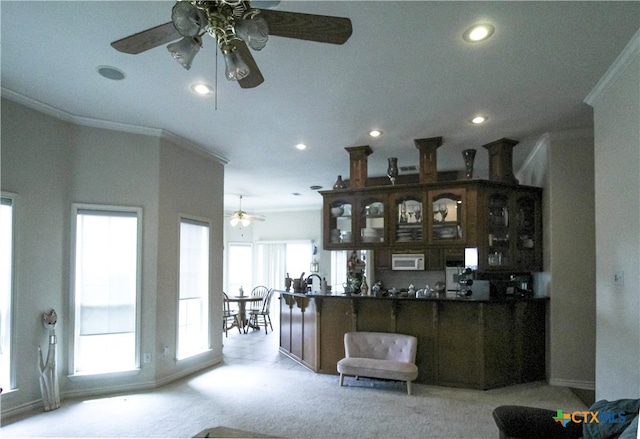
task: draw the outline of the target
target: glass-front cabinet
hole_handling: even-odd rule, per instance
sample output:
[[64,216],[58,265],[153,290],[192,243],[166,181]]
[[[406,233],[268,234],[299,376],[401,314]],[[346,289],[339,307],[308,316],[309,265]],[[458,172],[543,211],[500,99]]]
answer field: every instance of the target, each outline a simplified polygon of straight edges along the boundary
[[324,199],[324,208],[323,210],[324,222],[323,230],[325,247],[331,249],[345,249],[352,248],[354,243],[353,211],[354,203],[354,197],[344,194]]
[[387,243],[387,202],[388,198],[386,194],[338,194],[324,197],[323,221],[324,247],[330,249],[376,248]]
[[490,267],[498,267],[509,266],[511,259],[511,252],[509,223],[510,209],[509,195],[504,192],[491,192],[488,196],[487,229],[488,233],[487,238],[488,243],[486,260],[486,264]]
[[485,209],[484,216],[486,235],[486,246],[481,245],[481,266],[488,271],[538,271],[542,269],[541,232],[541,198],[537,189],[527,190],[496,190],[488,190],[485,194]]
[[444,252],[454,250],[463,252],[466,247],[477,248],[479,272],[530,272],[542,270],[542,192],[540,188],[483,181],[465,181],[458,184],[419,184],[413,185],[370,187],[354,190],[343,189],[323,192],[323,243],[326,250],[372,249],[379,253],[380,267],[389,268],[391,253],[414,252],[429,254],[428,269],[440,269],[449,262]]
[[539,197],[531,193],[516,192],[514,199],[514,210],[515,220],[513,224],[515,233],[514,258],[513,262],[514,268],[526,271],[533,269],[542,270],[541,231],[540,211],[541,207]]
[[410,247],[413,245],[423,245],[425,241],[424,238],[424,192],[420,191],[402,191],[390,195],[389,203],[391,211],[390,216],[391,225],[390,230],[390,241],[395,244]]
[[466,240],[466,202],[465,204],[466,193],[465,189],[457,188],[440,190],[433,190],[428,192],[427,212],[428,230],[428,242],[433,245],[448,245],[446,246],[465,244]]
[[371,196],[363,197],[358,201],[359,213],[359,218],[357,218],[357,224],[359,231],[358,241],[365,246],[385,244],[387,242],[386,235],[386,223],[385,219],[386,213],[387,195],[379,195],[377,196]]

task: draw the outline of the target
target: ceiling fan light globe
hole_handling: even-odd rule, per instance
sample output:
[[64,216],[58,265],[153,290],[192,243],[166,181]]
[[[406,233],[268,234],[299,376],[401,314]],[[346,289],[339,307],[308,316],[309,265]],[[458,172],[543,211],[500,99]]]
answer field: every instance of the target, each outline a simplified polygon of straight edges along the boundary
[[231,218],[230,223],[231,226],[235,227],[238,223],[239,222],[238,218],[234,216],[235,217]]
[[176,42],[170,44],[166,47],[173,57],[182,67],[188,70],[190,69],[193,61],[201,46],[199,37],[186,37]]
[[241,220],[242,226],[246,227],[250,225],[250,220],[246,218],[245,218]]
[[225,75],[228,80],[233,81],[241,80],[249,75],[250,71],[249,67],[246,63],[234,48],[223,48],[222,50],[224,59],[226,64],[225,71]]
[[193,37],[199,34],[200,30],[206,25],[207,19],[203,11],[198,8],[191,3],[186,1],[179,1],[173,6],[172,13],[172,21],[175,28],[182,36],[189,37]]
[[268,33],[269,31],[267,23],[263,18],[259,16],[255,18],[248,18],[243,20],[239,20],[235,27],[236,35],[246,42],[251,49],[258,51],[265,47],[268,40]]

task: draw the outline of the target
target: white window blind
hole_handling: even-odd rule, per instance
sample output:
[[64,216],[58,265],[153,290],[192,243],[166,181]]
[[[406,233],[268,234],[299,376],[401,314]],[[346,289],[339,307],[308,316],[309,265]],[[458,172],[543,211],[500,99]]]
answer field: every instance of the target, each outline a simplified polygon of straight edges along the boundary
[[253,287],[253,249],[251,244],[237,243],[228,243],[227,276],[226,282],[227,288],[226,293],[231,296],[238,295],[241,286],[248,295]]
[[209,224],[184,218],[180,222],[180,262],[178,336],[178,358],[183,358],[194,355],[209,348],[209,324],[208,320],[209,308]]
[[74,288],[75,314],[74,373],[102,373],[136,369],[138,274],[138,231],[139,213],[135,211],[122,211],[78,208],[76,212],[75,237],[75,277]]
[[11,381],[11,353],[12,349],[11,342],[12,337],[11,330],[12,291],[13,267],[13,199],[8,197],[2,196],[0,199],[0,385],[5,391],[12,388]]

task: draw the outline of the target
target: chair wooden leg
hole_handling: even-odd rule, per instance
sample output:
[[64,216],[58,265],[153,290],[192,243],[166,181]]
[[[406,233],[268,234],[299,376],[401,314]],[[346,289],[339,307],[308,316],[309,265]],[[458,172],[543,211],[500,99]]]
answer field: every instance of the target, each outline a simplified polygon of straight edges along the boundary
[[[273,329],[271,321],[269,314],[267,314],[266,317],[268,320],[269,325],[273,333]],[[265,330],[266,328],[266,322],[265,324]]]

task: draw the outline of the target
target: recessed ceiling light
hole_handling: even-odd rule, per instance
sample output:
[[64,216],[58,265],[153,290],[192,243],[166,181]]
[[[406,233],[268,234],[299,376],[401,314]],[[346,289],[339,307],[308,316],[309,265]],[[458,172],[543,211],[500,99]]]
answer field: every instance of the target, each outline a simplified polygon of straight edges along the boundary
[[471,27],[464,32],[463,37],[465,41],[473,43],[483,41],[491,37],[495,30],[495,28],[491,24],[484,23],[480,24],[477,24]]
[[310,186],[310,189],[313,190],[317,190],[322,189],[322,186],[320,185],[314,185]]
[[108,79],[113,80],[121,80],[125,78],[125,73],[120,70],[114,67],[110,66],[100,66],[96,69],[100,75]]
[[382,135],[384,133],[380,130],[373,129],[375,130],[371,130],[369,133],[370,136],[376,138]]
[[307,145],[303,143],[300,143],[296,145],[296,148],[299,150],[305,150],[307,147]]
[[207,95],[213,92],[212,88],[208,85],[203,83],[196,83],[191,86],[191,88],[196,94],[201,95]]
[[487,118],[486,116],[479,115],[477,116],[476,116],[470,121],[474,124],[481,124],[485,122],[486,122]]

